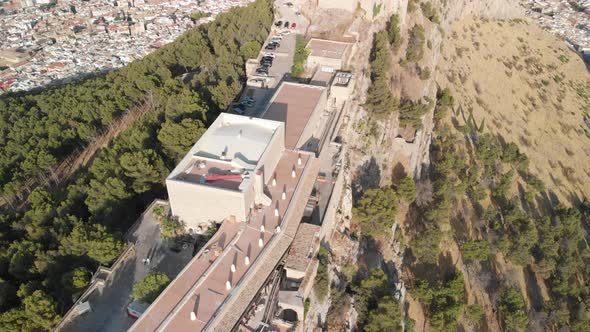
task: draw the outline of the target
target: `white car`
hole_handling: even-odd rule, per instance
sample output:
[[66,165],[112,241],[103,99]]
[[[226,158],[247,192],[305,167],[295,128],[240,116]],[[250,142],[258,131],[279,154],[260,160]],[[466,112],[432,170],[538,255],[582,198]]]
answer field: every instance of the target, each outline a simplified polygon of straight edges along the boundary
[[284,36],[288,35],[292,32],[288,30],[281,32],[281,35]]
[[273,53],[267,52],[266,54],[265,52],[263,57],[268,57],[275,58],[275,54]]

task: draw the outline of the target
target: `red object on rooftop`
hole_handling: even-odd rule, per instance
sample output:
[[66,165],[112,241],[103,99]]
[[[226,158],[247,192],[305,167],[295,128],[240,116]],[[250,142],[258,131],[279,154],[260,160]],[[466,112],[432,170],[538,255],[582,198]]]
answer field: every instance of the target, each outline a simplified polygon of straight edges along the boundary
[[241,179],[243,175],[239,174],[208,174],[205,178],[206,182],[209,182],[221,180],[228,180]]

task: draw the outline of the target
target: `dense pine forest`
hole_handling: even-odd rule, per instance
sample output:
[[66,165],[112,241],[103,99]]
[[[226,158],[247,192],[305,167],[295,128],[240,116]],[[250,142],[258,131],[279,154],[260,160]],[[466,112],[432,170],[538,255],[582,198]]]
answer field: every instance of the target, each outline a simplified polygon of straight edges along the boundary
[[[241,90],[245,81],[244,60],[256,54],[268,33],[272,22],[272,3],[268,0],[259,0],[247,7],[237,8],[218,16],[215,21],[190,30],[174,42],[123,68],[98,77],[38,92],[1,96],[0,102],[0,194],[7,199],[21,201],[17,205],[5,204],[0,212],[0,331],[50,330],[70,306],[74,296],[82,291],[98,264],[110,264],[123,249],[122,234],[151,200],[164,194],[163,180],[180,156],[187,151],[219,113],[228,106]],[[38,176],[67,157],[78,148],[90,144],[96,136],[122,117],[126,110],[143,107],[148,110],[97,152],[87,167],[80,168],[70,180],[59,185],[26,187],[27,180]]]

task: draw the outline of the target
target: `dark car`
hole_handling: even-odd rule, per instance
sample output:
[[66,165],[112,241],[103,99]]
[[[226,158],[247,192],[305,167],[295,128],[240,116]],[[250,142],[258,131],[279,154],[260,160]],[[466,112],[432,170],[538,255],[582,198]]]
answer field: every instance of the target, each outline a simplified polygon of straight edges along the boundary
[[256,74],[258,75],[262,75],[264,76],[268,75],[268,68],[264,67],[260,67],[256,70]]
[[286,28],[290,27],[289,26],[289,23],[291,22],[287,21],[285,22],[283,27]]
[[267,50],[275,50],[277,47],[277,45],[275,44],[269,44],[264,48]]
[[238,114],[244,114],[246,109],[246,106],[241,104],[234,104],[233,111]]
[[276,22],[275,25],[275,26],[280,27],[282,26],[283,22],[284,21],[280,20]]

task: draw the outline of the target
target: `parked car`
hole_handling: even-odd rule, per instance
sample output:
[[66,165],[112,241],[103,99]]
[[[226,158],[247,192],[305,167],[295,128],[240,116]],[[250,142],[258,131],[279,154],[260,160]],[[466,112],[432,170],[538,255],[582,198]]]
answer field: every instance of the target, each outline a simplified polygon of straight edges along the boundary
[[267,50],[275,50],[277,48],[277,44],[269,44],[264,48]]
[[260,67],[256,70],[256,74],[262,76],[268,76],[268,68]]
[[302,13],[298,11],[294,13],[296,14],[294,15],[300,16],[301,14]]
[[276,26],[280,28],[283,24],[283,22],[284,21],[280,20],[276,22],[275,25]]
[[275,57],[275,54],[270,52],[268,52],[264,54],[264,57],[268,57],[273,58]]
[[287,21],[285,22],[283,27],[285,28],[289,28],[289,23],[291,22]]
[[294,6],[295,5],[291,2],[288,2],[283,5],[286,6],[290,8]]
[[241,115],[245,113],[246,107],[244,105],[240,104],[234,104],[233,109],[234,112]]
[[282,41],[282,36],[278,35],[274,36],[271,39],[271,41],[276,41],[278,42]]
[[288,35],[292,32],[288,30],[281,32],[281,35],[284,36]]
[[297,23],[292,23],[291,25],[291,29],[295,29],[297,25],[295,24]]
[[249,108],[253,107],[255,103],[252,101],[244,100],[239,104],[248,108]]

